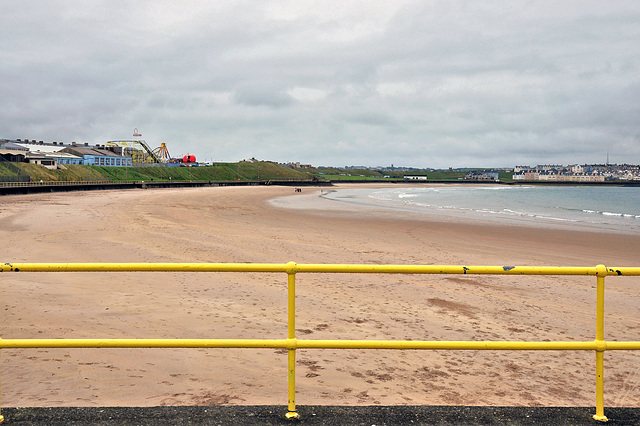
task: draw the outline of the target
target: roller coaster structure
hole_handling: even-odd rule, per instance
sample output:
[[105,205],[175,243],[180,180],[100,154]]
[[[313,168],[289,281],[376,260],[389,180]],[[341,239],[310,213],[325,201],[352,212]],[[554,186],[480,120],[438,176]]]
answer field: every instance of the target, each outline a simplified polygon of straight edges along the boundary
[[106,142],[106,146],[122,147],[122,155],[131,157],[134,163],[140,164],[141,163],[165,163],[169,161],[164,155],[168,156],[168,150],[163,142],[160,148],[159,147],[153,150],[148,146],[144,140],[118,140],[114,141],[110,141]]
[[168,149],[165,143],[163,142],[160,147],[158,147],[153,150],[153,154],[163,163],[167,163],[171,161],[171,157]]

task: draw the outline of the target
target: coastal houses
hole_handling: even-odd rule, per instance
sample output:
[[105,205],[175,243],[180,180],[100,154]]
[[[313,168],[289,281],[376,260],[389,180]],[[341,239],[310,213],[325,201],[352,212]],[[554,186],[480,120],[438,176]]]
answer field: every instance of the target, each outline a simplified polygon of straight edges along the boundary
[[469,181],[497,182],[500,181],[498,172],[482,171],[470,171],[465,175],[464,180]]
[[609,180],[640,180],[640,167],[636,165],[585,165],[576,164],[567,166],[555,165],[539,165],[534,167],[524,166],[516,166],[512,177],[514,180],[527,181],[570,182],[582,183],[595,182],[603,182]]

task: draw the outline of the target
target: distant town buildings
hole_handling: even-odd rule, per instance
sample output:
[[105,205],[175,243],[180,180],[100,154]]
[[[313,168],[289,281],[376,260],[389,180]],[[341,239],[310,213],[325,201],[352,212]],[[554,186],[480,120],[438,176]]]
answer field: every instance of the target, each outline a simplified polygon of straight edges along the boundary
[[287,163],[286,166],[291,168],[298,169],[309,169],[314,167],[310,164],[302,164],[299,162],[289,162],[291,163]]
[[472,181],[495,182],[499,182],[499,173],[492,171],[470,171],[465,175],[464,180]]
[[640,166],[627,164],[619,165],[602,164],[582,165],[575,164],[566,166],[558,165],[538,165],[534,167],[526,166],[517,166],[514,168],[513,179],[525,181],[575,182],[603,182],[609,180],[640,180]]

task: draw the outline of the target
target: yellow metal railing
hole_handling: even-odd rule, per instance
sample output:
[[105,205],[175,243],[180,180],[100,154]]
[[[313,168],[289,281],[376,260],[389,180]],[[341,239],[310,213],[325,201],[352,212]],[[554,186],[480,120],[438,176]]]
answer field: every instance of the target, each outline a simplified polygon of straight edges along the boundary
[[[295,398],[296,349],[416,349],[483,350],[551,350],[596,351],[596,413],[593,418],[605,422],[603,386],[603,355],[606,350],[640,350],[640,341],[604,341],[604,294],[606,276],[640,276],[640,267],[610,268],[600,265],[593,267],[464,266],[364,265],[329,264],[298,264],[290,262],[285,264],[228,264],[206,263],[10,263],[0,264],[0,272],[261,272],[265,273],[282,272],[288,275],[288,330],[286,339],[0,339],[0,349],[19,348],[283,348],[288,350],[288,418],[297,418]],[[595,341],[520,342],[516,341],[428,341],[384,340],[315,340],[297,339],[295,332],[295,286],[297,273],[359,273],[382,274],[474,274],[497,275],[562,275],[595,276],[597,281],[596,324]]]

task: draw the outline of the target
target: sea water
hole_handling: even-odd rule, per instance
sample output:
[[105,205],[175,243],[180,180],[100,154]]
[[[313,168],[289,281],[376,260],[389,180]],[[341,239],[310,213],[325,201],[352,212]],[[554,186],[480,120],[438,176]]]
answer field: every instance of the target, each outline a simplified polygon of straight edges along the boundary
[[417,212],[432,213],[437,212],[447,214],[507,221],[524,221],[546,224],[585,226],[591,228],[640,234],[640,187],[596,186],[554,186],[454,185],[441,185],[433,187],[414,187],[410,186],[368,189],[341,189],[324,193],[323,198],[355,204],[370,205]]

